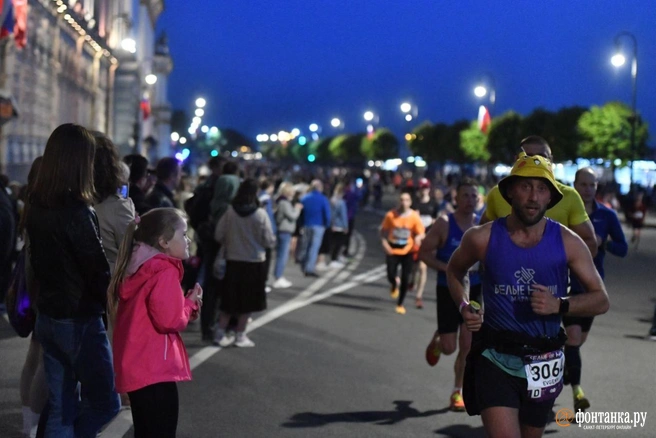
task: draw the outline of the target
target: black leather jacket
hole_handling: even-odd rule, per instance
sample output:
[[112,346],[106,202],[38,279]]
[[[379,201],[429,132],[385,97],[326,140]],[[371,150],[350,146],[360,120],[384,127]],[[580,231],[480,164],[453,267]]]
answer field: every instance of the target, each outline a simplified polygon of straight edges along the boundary
[[31,244],[30,258],[34,273],[40,285],[37,307],[39,312],[56,319],[77,318],[104,314],[110,277],[109,266],[102,246],[96,214],[92,208],[78,201],[72,201],[67,207],[45,208],[35,203],[30,204],[26,227]]

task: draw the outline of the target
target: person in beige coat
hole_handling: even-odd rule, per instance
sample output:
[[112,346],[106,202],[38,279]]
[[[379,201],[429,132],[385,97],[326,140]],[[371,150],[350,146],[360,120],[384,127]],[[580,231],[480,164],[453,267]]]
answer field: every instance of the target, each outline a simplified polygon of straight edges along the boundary
[[96,152],[94,162],[94,183],[97,201],[94,206],[98,219],[103,248],[109,263],[111,273],[113,274],[119,247],[128,226],[135,217],[135,209],[132,200],[127,197],[127,190],[121,194],[121,189],[127,186],[129,179],[129,169],[127,165],[119,160],[118,153],[112,141],[101,133],[94,133],[96,144]]

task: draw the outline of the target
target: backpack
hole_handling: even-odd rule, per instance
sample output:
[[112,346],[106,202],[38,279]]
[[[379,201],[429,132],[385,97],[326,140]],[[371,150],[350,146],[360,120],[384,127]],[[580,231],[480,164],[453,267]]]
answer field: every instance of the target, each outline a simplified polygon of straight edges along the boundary
[[206,183],[196,188],[192,197],[185,201],[184,208],[189,218],[189,223],[194,230],[198,231],[199,227],[204,223],[210,221],[210,206],[214,193],[214,185],[210,183]]

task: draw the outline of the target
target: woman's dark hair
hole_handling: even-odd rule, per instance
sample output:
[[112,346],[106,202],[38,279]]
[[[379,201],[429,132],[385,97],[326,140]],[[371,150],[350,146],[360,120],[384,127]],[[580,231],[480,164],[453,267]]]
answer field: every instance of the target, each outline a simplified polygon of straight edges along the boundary
[[95,153],[95,141],[91,133],[85,128],[79,125],[70,123],[61,125],[54,130],[47,141],[41,165],[30,199],[45,207],[55,207],[67,205],[71,200],[79,200],[90,206],[94,200],[93,162]]
[[160,159],[157,163],[156,168],[156,175],[158,180],[162,181],[166,181],[179,171],[180,164],[176,158],[170,157],[165,157]]
[[27,201],[29,199],[34,187],[41,165],[43,158],[42,156],[38,156],[33,162],[29,171],[27,179],[27,183],[24,187],[23,191],[22,196],[23,201],[25,201],[24,208],[19,225],[19,233],[23,234],[22,233],[25,229],[26,223],[26,219],[30,205]]
[[231,161],[228,161],[223,165],[222,172],[223,175],[236,175],[238,172],[239,168],[237,163],[233,161],[229,160]]
[[257,204],[258,202],[257,194],[258,188],[257,182],[253,178],[248,178],[241,183],[237,192],[231,204],[232,206]]
[[130,175],[129,182],[132,184],[136,184],[138,181],[147,176],[148,170],[148,160],[144,156],[137,154],[131,154],[124,157],[124,161],[130,168]]
[[99,204],[111,195],[115,195],[122,184],[121,177],[122,172],[119,166],[120,160],[115,146],[111,140],[101,132],[94,132],[93,134],[96,141],[96,151],[94,161],[94,183],[96,194],[96,199]]

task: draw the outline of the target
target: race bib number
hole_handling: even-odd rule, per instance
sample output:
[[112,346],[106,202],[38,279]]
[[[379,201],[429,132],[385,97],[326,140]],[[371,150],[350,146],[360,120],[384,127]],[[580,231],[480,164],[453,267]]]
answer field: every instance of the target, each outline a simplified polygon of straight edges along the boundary
[[525,357],[525,368],[527,379],[527,387],[530,398],[536,402],[546,401],[555,399],[560,393],[563,387],[562,378],[564,370],[564,353],[560,350],[551,352],[540,355],[531,355]]
[[411,230],[404,228],[394,228],[392,232],[392,240],[395,244],[400,245],[406,245],[411,235]]

